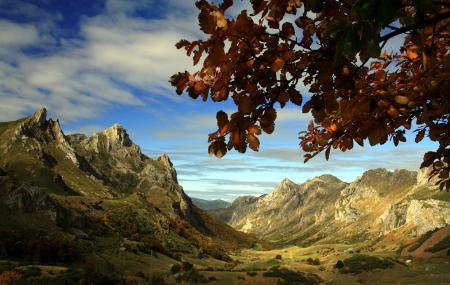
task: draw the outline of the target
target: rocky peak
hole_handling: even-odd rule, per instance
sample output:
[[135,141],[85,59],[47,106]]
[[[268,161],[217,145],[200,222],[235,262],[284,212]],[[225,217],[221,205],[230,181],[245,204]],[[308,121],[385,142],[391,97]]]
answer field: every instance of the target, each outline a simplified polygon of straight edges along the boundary
[[38,134],[36,133],[46,128],[47,122],[47,110],[44,108],[40,108],[42,109],[37,110],[34,114],[26,118],[22,123],[16,130],[15,134],[16,138],[20,138],[22,136],[32,136]]
[[109,153],[113,152],[117,154],[122,157],[135,157],[140,158],[142,155],[139,146],[133,143],[128,134],[125,128],[118,124],[116,124],[100,132],[94,134],[89,138],[83,142],[85,148],[94,151],[98,153],[103,152]]
[[382,184],[386,184],[392,187],[395,186],[399,186],[412,185],[416,183],[417,176],[417,172],[413,171],[410,171],[402,169],[401,170],[397,169],[393,171],[390,171],[386,169],[378,168],[379,169],[374,169],[364,172],[362,176],[356,181],[367,186],[379,186]]
[[70,159],[76,166],[80,166],[74,151],[62,130],[58,120],[55,121],[51,119],[47,120],[47,112],[46,108],[41,108],[32,115],[24,120],[16,130],[15,135],[12,139],[14,141],[22,141],[31,138],[37,142],[46,144],[49,143],[53,143],[64,152],[68,159]]
[[42,108],[38,110],[30,117],[29,122],[31,122],[40,127],[44,127],[47,120],[47,112],[46,108]]
[[177,174],[176,170],[173,166],[173,164],[172,162],[167,154],[162,154],[158,159],[158,161],[162,163],[162,164],[168,173],[172,178],[175,183],[178,183]]
[[430,174],[433,169],[431,165],[430,167],[426,167],[421,169],[417,172],[417,185],[419,186],[428,185],[430,186],[435,185],[439,178],[436,176],[430,178]]
[[120,124],[114,124],[113,126],[107,129],[102,132],[112,144],[117,144],[123,146],[130,146],[132,145],[132,141],[131,141],[127,132]]
[[291,180],[287,178],[284,178],[280,183],[277,188],[279,188],[288,190],[298,185],[296,184]]

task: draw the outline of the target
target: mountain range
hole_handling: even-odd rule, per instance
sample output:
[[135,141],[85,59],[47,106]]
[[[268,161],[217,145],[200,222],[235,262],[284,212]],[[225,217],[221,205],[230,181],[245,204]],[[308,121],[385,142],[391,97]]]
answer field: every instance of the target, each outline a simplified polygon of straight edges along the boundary
[[215,216],[240,231],[251,233],[280,245],[296,244],[303,246],[319,243],[351,243],[373,241],[372,246],[382,242],[388,237],[396,236],[397,247],[426,233],[450,225],[450,193],[439,189],[433,181],[429,181],[428,168],[418,172],[403,170],[389,171],[385,169],[375,169],[367,171],[351,183],[346,183],[331,175],[323,175],[310,179],[303,183],[297,184],[286,178],[269,194],[258,197],[250,196],[239,197],[229,207],[209,211]]

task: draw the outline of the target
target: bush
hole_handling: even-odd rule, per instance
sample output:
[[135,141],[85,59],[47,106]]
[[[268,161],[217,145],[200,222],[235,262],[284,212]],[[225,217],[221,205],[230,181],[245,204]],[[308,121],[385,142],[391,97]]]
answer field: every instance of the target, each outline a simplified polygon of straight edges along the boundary
[[395,264],[393,262],[386,259],[381,259],[377,257],[366,255],[356,255],[344,260],[344,267],[339,270],[344,273],[359,273],[376,269],[386,269],[391,267]]
[[181,282],[185,282],[189,284],[205,283],[209,283],[211,281],[204,276],[195,270],[190,270],[181,274],[176,277],[176,282],[181,283]]
[[193,264],[192,264],[188,262],[182,262],[182,268],[184,271],[188,271],[193,269]]
[[275,259],[281,260],[282,258],[283,257],[279,254],[275,256]]
[[314,259],[310,257],[310,258],[307,259],[306,262],[311,265],[320,265],[320,260],[317,258]]
[[342,260],[338,260],[334,267],[335,268],[340,269],[344,268],[345,265],[344,264]]
[[324,281],[320,277],[314,274],[309,274],[290,270],[286,268],[272,268],[271,270],[263,273],[263,276],[268,277],[277,277],[281,279],[276,283],[280,285],[303,284],[314,285],[322,283]]
[[182,269],[181,265],[177,264],[173,264],[170,270],[170,271],[172,274],[176,274],[180,272]]

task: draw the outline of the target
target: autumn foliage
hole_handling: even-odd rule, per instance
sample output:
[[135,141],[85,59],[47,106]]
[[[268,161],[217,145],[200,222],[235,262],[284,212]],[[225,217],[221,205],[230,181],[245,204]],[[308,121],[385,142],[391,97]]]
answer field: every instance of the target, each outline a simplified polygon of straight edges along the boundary
[[[425,153],[422,167],[433,166],[433,175],[438,175],[441,188],[450,188],[449,170],[450,160],[450,127],[449,123],[450,99],[450,53],[449,49],[450,1],[416,0],[305,0],[251,0],[252,11],[241,11],[237,17],[228,14],[228,10],[233,4],[233,0],[225,0],[219,5],[202,0],[197,2],[200,29],[206,34],[206,39],[193,41],[181,40],[176,47],[185,49],[196,65],[201,64],[196,73],[183,72],[172,76],[171,82],[179,95],[185,91],[194,99],[200,97],[205,101],[209,98],[216,102],[232,99],[238,108],[231,116],[222,111],[217,112],[217,130],[209,135],[209,153],[221,157],[231,148],[243,153],[249,147],[256,152],[259,148],[259,135],[263,132],[270,134],[274,131],[277,115],[276,108],[284,108],[289,102],[302,108],[303,113],[311,112],[314,118],[307,130],[300,132],[300,145],[305,153],[305,162],[323,151],[328,160],[331,149],[350,150],[356,143],[362,146],[368,142],[371,146],[391,141],[396,145],[407,140],[404,134],[408,131],[416,133],[415,141],[419,142],[425,137],[439,144],[439,149]],[[395,37],[404,42],[397,53],[387,53],[382,48]]]

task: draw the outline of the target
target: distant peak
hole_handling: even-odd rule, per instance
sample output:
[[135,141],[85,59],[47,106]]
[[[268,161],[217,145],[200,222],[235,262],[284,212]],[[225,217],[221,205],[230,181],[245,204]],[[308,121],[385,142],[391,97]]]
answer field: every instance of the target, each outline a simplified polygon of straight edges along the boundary
[[174,182],[178,183],[177,174],[177,173],[174,167],[173,168],[173,164],[169,157],[166,153],[164,153],[157,159],[160,163],[161,162],[166,169],[169,174],[172,178]]
[[169,155],[165,153],[163,154],[159,157],[158,156],[158,161],[162,162],[165,166],[169,167],[173,167],[173,164],[169,156],[167,156]]
[[119,124],[114,124],[112,127],[108,128],[102,132],[111,142],[118,143],[121,145],[126,146],[130,146],[133,144],[132,143],[127,132],[125,128],[124,128]]
[[290,185],[297,184],[295,183],[291,180],[287,178],[284,178],[280,183],[280,185]]
[[119,124],[117,123],[115,124],[110,128],[118,130],[121,129],[126,130]]
[[44,126],[47,119],[47,112],[46,108],[43,107],[38,110],[30,117],[31,121],[39,126]]
[[297,184],[291,180],[287,178],[284,178],[278,185],[274,191],[274,192],[281,191],[286,191],[294,188]]
[[321,175],[317,177],[315,177],[325,182],[342,182],[339,178],[333,175],[329,174],[325,174]]

